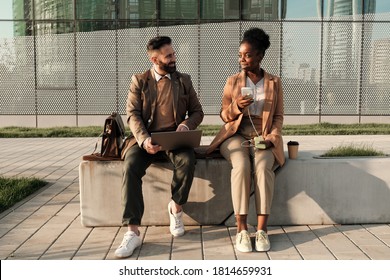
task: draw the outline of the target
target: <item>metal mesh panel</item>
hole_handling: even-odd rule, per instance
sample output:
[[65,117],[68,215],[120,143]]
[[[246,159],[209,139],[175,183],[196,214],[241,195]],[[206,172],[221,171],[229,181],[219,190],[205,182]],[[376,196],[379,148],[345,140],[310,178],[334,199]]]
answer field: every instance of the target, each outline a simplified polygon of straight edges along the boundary
[[75,90],[37,90],[37,109],[39,115],[75,115],[77,111],[76,110],[76,97]]
[[199,74],[200,83],[199,88],[200,100],[202,104],[205,114],[219,114],[221,106],[221,101],[223,90],[227,77],[236,73],[239,69],[237,57],[239,40],[239,23],[235,22],[231,23],[223,23],[201,24],[200,27]]
[[[37,104],[38,114],[76,114],[76,110],[75,59],[75,41],[73,33],[61,34],[52,34],[53,23],[39,23],[37,28],[39,35],[35,36],[36,56],[36,68],[37,90]],[[67,30],[72,30],[72,23],[56,23],[55,26],[57,27],[61,26]]]
[[[388,11],[381,11],[377,9],[375,12],[376,13],[369,13],[364,15],[365,20],[370,21],[390,21],[390,12]],[[380,1],[385,1],[383,0],[382,0]]]
[[159,29],[159,34],[162,35],[168,36],[172,38],[172,43],[177,55],[177,70],[184,73],[191,75],[192,80],[194,87],[199,95],[198,81],[199,83],[198,70],[198,58],[199,54],[198,45],[198,25],[194,24],[195,25],[181,25],[161,27]]
[[[0,38],[0,81],[1,85],[0,90],[0,114],[9,114],[15,115],[36,114],[35,101],[35,87],[34,64],[34,41],[33,37],[23,36],[24,37],[4,38]],[[4,28],[4,23],[0,21],[0,29]]]
[[118,41],[118,89],[119,93],[118,104],[119,111],[121,114],[125,114],[125,106],[132,74],[142,73],[151,67],[146,51],[146,45],[148,40],[156,35],[157,31],[156,27],[138,28],[130,29],[123,25],[122,28],[117,31]]
[[78,21],[76,33],[70,33],[73,29],[73,22],[36,22],[35,39],[28,35],[33,34],[31,25],[29,21],[0,22],[2,33],[0,40],[0,115],[93,114],[108,114],[115,110],[125,114],[125,106],[131,75],[145,71],[151,66],[146,53],[146,42],[157,34],[171,36],[178,56],[177,70],[190,74],[206,114],[219,114],[222,94],[227,77],[240,71],[237,57],[240,40],[244,31],[251,27],[261,27],[270,35],[271,45],[261,65],[265,70],[282,77],[286,115],[390,115],[390,66],[389,62],[390,32],[389,13],[367,14],[363,18],[359,15],[345,16],[343,10],[337,10],[338,15],[326,16],[323,22],[283,21],[262,22],[256,21],[203,23],[196,21],[158,21],[158,27],[153,26],[156,22],[137,20],[129,22],[97,21]]
[[361,23],[331,22],[329,23],[324,23],[323,61],[323,75],[322,106],[322,113],[325,114],[335,115],[358,114],[359,87],[360,71],[361,43]]
[[[320,61],[321,27],[321,23],[289,22],[284,22],[283,27],[282,65],[282,75],[281,75],[284,93],[284,102],[285,114],[318,114],[319,110],[318,103],[320,76]],[[303,41],[302,39],[302,29],[305,33]]]
[[116,30],[105,30],[103,31],[81,32],[77,32],[76,37],[77,51],[77,74],[78,96],[78,112],[81,114],[109,114],[117,110],[116,85]]
[[[35,37],[36,49],[36,60],[37,82],[37,87],[42,89],[47,88],[59,88],[57,89],[66,88],[75,88],[75,42],[73,33],[63,34],[51,34],[51,23],[44,24],[40,22],[41,30],[41,34]],[[64,23],[70,28],[71,24],[67,23]]]
[[361,109],[361,113],[367,115],[382,115],[390,113],[390,55],[389,51],[390,47],[390,23],[365,23],[364,28],[363,60],[362,67],[362,88]]

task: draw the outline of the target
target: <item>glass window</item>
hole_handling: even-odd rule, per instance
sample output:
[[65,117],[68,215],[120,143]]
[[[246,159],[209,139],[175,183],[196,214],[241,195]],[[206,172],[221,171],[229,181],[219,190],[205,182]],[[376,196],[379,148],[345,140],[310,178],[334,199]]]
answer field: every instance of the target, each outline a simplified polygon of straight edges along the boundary
[[[13,33],[15,37],[20,36],[29,36],[33,35],[32,28],[32,24],[29,20],[28,22],[24,21],[14,21],[13,24]],[[10,31],[9,29],[8,31]]]
[[242,18],[246,20],[278,20],[279,16],[278,11],[281,2],[282,4],[287,0],[243,0],[242,14]]
[[74,19],[73,6],[73,0],[55,0],[57,1],[49,0],[34,0],[35,19]]
[[160,9],[161,13],[160,18],[163,19],[196,19],[198,16],[198,1],[196,0],[161,0],[160,3]]
[[357,20],[361,20],[361,16],[363,12],[362,0],[344,0],[334,1],[336,0],[326,1],[324,0],[324,9],[323,16],[325,19],[336,20],[345,20],[350,21]]
[[[131,20],[133,21],[119,22],[118,23],[118,29],[130,29],[135,28],[133,29],[138,29],[142,30],[143,27],[154,27],[156,26],[156,22],[155,21],[145,20]],[[155,31],[154,35],[158,31]],[[152,35],[151,36],[152,38]]]
[[116,11],[116,2],[111,0],[93,0],[95,1],[87,0],[77,0],[76,3],[76,10],[77,18],[80,19],[112,19],[112,11]]
[[86,32],[102,30],[115,30],[116,28],[116,22],[114,21],[82,21],[77,24],[76,29],[77,32]]
[[1,0],[0,16],[0,20],[3,19],[31,19],[32,15],[31,10],[32,0]]
[[281,18],[289,20],[317,20],[321,19],[321,0],[317,1],[309,0],[299,0],[289,1],[281,0]]
[[201,18],[204,19],[239,19],[239,1],[229,0],[204,0],[202,1],[201,2]]
[[129,13],[128,19],[133,20],[135,21],[139,19],[139,14],[137,13]]
[[128,19],[132,20],[137,19],[135,20],[142,19],[156,19],[157,17],[156,6],[156,0],[120,0],[119,3],[119,19]]
[[[387,8],[390,9],[389,1],[388,0],[382,1],[384,0],[365,0],[364,3],[363,12],[366,14],[374,14],[376,6],[385,4],[382,2],[386,2],[385,5],[385,7],[387,3]],[[384,7],[383,7],[381,8],[386,8]],[[389,9],[388,12],[390,11]]]

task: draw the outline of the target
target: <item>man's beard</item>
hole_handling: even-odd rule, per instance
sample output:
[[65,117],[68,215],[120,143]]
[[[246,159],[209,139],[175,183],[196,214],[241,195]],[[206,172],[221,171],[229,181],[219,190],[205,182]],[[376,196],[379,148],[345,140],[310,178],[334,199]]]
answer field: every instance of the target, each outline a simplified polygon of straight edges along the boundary
[[172,62],[173,66],[169,66],[169,64],[166,64],[160,61],[158,61],[159,68],[165,71],[166,72],[170,73],[170,74],[175,72],[176,70],[176,65],[177,64],[173,63]]

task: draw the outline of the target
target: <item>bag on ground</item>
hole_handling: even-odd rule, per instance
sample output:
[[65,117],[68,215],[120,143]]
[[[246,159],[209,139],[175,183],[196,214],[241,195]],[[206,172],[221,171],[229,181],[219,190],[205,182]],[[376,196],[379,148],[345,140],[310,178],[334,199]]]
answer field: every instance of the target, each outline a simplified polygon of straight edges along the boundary
[[[83,160],[121,160],[121,152],[123,144],[125,140],[125,128],[124,124],[120,115],[114,112],[106,118],[104,124],[103,131],[99,137],[98,141],[95,145],[95,150],[91,155],[87,155],[83,156]],[[101,140],[101,147],[100,152],[96,152],[99,140]]]

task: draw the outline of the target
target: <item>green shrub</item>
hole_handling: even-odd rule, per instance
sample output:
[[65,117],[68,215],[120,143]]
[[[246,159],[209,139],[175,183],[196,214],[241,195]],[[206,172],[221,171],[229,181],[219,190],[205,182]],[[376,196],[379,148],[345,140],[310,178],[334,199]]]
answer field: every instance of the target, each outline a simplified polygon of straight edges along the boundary
[[382,156],[386,155],[383,152],[375,150],[373,147],[366,144],[350,144],[346,145],[342,145],[335,147],[333,147],[328,151],[324,154],[320,156],[324,157],[347,157],[368,156]]

